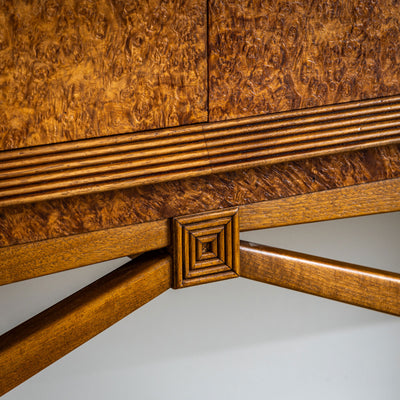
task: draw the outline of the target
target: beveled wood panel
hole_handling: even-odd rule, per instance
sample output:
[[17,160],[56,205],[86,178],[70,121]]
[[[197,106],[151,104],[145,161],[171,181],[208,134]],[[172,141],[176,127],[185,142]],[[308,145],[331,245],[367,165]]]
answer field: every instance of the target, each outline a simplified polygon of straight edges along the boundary
[[213,282],[225,279],[238,277],[239,271],[239,221],[238,208],[225,209],[174,218],[173,225],[174,281],[173,285],[176,289],[194,285]]
[[209,0],[209,119],[214,121],[350,101],[396,94],[400,93],[400,3],[392,0],[361,1],[357,0],[322,1],[304,0],[295,1],[273,0],[244,1],[238,0]]
[[400,96],[328,106],[217,123],[190,126],[52,145],[4,152],[0,156],[3,162],[0,168],[0,206],[4,206],[130,187],[258,166],[396,143],[400,143]]
[[0,247],[72,235],[174,217],[183,215],[253,203],[382,180],[400,177],[400,150],[397,145],[360,151],[291,162],[226,173],[138,187],[129,189],[34,203],[0,208]]
[[90,339],[129,314],[156,297],[171,287],[172,277],[171,258],[166,255],[155,253],[149,253],[117,269],[4,334],[0,338],[0,396],[10,390]]
[[207,120],[206,0],[179,1],[145,0],[55,1],[28,1],[11,0],[0,3],[0,150],[25,147],[169,126],[193,123]]
[[400,316],[400,274],[318,257],[243,241],[241,241],[240,246],[241,276],[251,279],[327,298],[344,302],[382,312]]
[[[0,285],[85,265],[155,249],[170,246],[172,242],[170,232],[170,220],[165,219],[148,223],[87,233],[0,248]],[[239,206],[239,227],[241,231],[296,224],[387,212],[400,211],[400,178],[398,178],[295,196]]]

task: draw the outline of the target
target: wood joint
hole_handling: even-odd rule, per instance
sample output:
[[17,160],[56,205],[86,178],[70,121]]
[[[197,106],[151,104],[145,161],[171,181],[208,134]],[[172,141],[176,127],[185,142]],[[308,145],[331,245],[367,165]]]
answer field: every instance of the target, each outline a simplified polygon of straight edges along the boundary
[[174,275],[174,289],[236,277],[239,275],[239,251],[240,246],[239,239],[239,222],[238,207],[174,218],[173,223]]

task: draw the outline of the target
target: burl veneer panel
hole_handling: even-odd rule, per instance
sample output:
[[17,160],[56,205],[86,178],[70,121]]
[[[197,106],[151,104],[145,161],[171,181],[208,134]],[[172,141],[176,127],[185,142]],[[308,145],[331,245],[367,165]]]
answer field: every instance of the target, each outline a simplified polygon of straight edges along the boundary
[[278,164],[262,167],[145,186],[128,189],[9,207],[0,208],[0,246],[4,246],[53,238],[150,221],[264,201],[392,178],[400,177],[400,146],[389,146],[298,161]]
[[246,1],[210,0],[209,11],[209,88],[209,116],[211,121],[317,106],[396,94],[400,92],[400,2],[391,0],[332,0],[318,1],[312,0],[282,1],[268,0]]
[[400,143],[400,96],[389,97],[264,115],[214,123],[198,124],[61,143],[0,152],[0,208],[14,205],[121,189],[182,179],[262,166],[320,156]]
[[202,0],[179,1],[145,0],[66,0],[28,1],[10,0],[0,2],[0,149],[10,149],[120,133],[138,130],[207,121],[206,1]]

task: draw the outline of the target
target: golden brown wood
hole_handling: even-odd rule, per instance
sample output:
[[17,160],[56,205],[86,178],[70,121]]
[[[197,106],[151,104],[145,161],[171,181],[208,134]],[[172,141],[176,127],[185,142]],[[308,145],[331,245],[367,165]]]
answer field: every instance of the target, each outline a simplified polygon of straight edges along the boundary
[[160,221],[94,232],[62,238],[31,243],[22,245],[18,245],[0,249],[0,285],[66,270],[129,255],[136,253],[144,252],[165,247],[170,244],[170,229],[168,220]]
[[[119,228],[110,229],[43,241],[0,248],[0,283],[5,284],[68,269],[129,255],[133,252],[140,252],[165,247],[171,245],[169,222],[166,218],[158,221]],[[400,211],[400,178],[325,191],[245,205],[239,207],[240,231],[296,224],[387,212]]]
[[349,186],[386,179],[400,177],[400,146],[386,146],[347,153],[277,164],[249,169],[161,183],[154,185],[146,185],[124,190],[113,191],[0,208],[0,246],[12,245],[72,235],[169,218],[222,208],[226,208],[325,190]]
[[[0,283],[7,283],[172,244],[167,218],[214,209],[241,206],[230,221],[221,210],[214,212],[214,222],[202,216],[175,220],[175,287],[184,286],[237,276],[239,269],[238,233],[243,230],[400,210],[400,113],[398,1],[382,0],[375,2],[343,1],[323,3],[307,0],[288,2],[265,0],[254,2],[209,0],[209,71],[206,65],[206,1],[166,2],[157,0],[128,2],[114,1],[42,2],[34,0],[26,4],[13,0],[0,5],[0,149],[17,149],[0,153],[0,246],[14,246],[0,248]],[[93,284],[3,336],[5,350],[0,355],[0,368],[6,372],[0,391],[6,391],[171,286],[170,258],[161,256],[152,260],[144,256]],[[248,277],[399,315],[400,275],[263,247],[253,248],[246,245],[243,252]],[[239,120],[124,134],[120,133],[207,121],[207,108],[210,121],[269,113]],[[260,264],[266,259],[273,265],[272,277]]]
[[159,0],[99,1],[49,1],[34,0],[27,3],[16,0],[10,0],[0,4],[0,149],[18,148],[120,133],[207,121],[206,2],[202,0],[167,2]]
[[240,227],[241,231],[305,223],[342,218],[395,211],[400,211],[400,179],[392,179],[363,185],[359,185],[338,189],[285,198],[279,200],[256,203],[240,207]]
[[157,253],[150,253],[121,267],[18,326],[0,337],[0,396],[35,374],[143,305],[159,295],[171,287],[171,261],[169,256]]
[[352,0],[324,1],[301,0],[297,1],[263,0],[246,2],[239,0],[209,0],[209,119],[214,121],[350,101],[396,94],[400,92],[399,48],[400,34],[399,26],[400,4],[391,0],[367,1]]
[[240,169],[283,162],[396,143],[400,143],[400,97],[394,96],[384,99],[378,99],[269,115],[233,121],[134,134],[62,144],[51,145],[38,148],[3,152],[0,156],[3,160],[0,170],[0,206],[4,206],[118,189]]
[[319,296],[348,303],[359,306],[400,316],[400,274],[360,266],[270,247],[247,242],[241,241],[240,250],[241,276],[262,282],[276,285]]
[[173,224],[174,282],[174,288],[179,288],[231,278],[237,277],[239,272],[239,227],[238,208],[203,213],[175,218]]

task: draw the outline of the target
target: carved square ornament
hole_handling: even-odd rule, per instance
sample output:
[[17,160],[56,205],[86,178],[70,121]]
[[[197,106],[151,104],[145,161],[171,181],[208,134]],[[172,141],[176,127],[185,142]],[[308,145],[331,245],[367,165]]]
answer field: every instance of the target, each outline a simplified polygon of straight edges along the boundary
[[174,289],[236,277],[239,273],[239,224],[237,207],[198,214],[174,218],[173,223],[174,249]]

